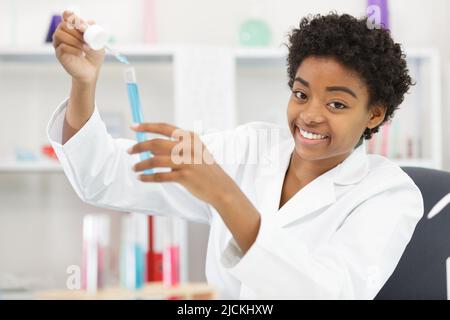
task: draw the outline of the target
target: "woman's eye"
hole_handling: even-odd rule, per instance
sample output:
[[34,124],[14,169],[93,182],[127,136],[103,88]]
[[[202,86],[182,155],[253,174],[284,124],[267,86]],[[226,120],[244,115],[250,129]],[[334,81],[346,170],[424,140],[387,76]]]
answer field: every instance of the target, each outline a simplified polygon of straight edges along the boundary
[[304,93],[300,91],[295,91],[297,92],[294,92],[295,97],[301,100],[303,100],[307,99],[306,93],[305,95]]
[[328,105],[332,107],[332,108],[340,110],[343,109],[347,108],[344,104],[337,102],[333,102]]

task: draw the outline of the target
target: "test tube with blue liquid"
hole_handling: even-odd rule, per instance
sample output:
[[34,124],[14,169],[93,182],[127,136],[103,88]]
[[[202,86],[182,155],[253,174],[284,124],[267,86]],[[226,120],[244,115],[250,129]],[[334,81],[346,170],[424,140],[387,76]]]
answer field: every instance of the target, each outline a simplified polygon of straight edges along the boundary
[[[132,113],[132,121],[136,124],[143,123],[143,114],[142,109],[138,87],[136,79],[135,69],[132,67],[130,67],[125,69],[124,73],[126,82],[129,101]],[[136,132],[136,138],[138,142],[143,142],[148,140],[146,132]],[[143,161],[152,157],[154,155],[149,151],[140,153],[140,159]],[[144,174],[154,174],[154,169],[148,169],[144,170]]]

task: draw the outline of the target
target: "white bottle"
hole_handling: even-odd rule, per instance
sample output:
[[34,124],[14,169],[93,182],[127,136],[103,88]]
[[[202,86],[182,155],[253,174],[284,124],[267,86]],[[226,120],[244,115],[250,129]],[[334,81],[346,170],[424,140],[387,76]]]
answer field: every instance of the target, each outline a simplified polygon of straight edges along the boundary
[[108,33],[100,26],[95,24],[93,25],[89,25],[85,31],[83,37],[85,42],[94,50],[100,50],[106,47],[108,42],[109,37]]
[[111,47],[108,43],[109,37],[110,37],[108,33],[100,26],[95,24],[93,25],[89,25],[85,31],[83,36],[84,40],[89,46],[91,49],[96,50],[106,49],[120,62],[128,65],[129,63],[126,57],[121,54],[116,50]]

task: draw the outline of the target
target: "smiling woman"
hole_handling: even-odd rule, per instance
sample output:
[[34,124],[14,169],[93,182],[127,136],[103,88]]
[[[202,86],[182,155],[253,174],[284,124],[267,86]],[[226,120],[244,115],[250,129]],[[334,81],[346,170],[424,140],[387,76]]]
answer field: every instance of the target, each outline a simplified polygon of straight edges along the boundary
[[287,110],[288,120],[296,142],[296,153],[293,157],[294,166],[300,167],[304,161],[314,161],[318,164],[323,163],[323,170],[327,170],[341,162],[350,154],[361,139],[366,128],[374,128],[384,120],[386,112],[386,108],[380,104],[367,108],[369,97],[367,87],[359,75],[341,64],[334,57],[308,57],[302,62],[297,72]]
[[[357,19],[349,15],[330,14],[325,16],[320,15],[302,19],[299,29],[294,29],[289,36],[289,41],[287,45],[289,49],[288,65],[289,86],[292,90],[294,84],[297,80],[304,85],[308,84],[296,76],[299,68],[307,57],[319,57],[333,59],[344,68],[344,73],[349,73],[359,80],[358,84],[367,90],[366,96],[368,99],[365,103],[368,109],[378,105],[386,109],[384,119],[376,126],[364,129],[364,138],[370,139],[373,133],[378,132],[380,126],[392,118],[394,112],[401,103],[413,82],[408,73],[406,58],[400,44],[394,42],[388,30],[367,28],[367,18]],[[337,89],[345,91],[357,99],[356,95],[349,87],[339,88],[328,88],[328,92]]]
[[[95,87],[103,55],[89,50],[85,56],[75,55],[70,43],[82,49],[82,43],[73,39],[81,36],[81,31],[65,31],[63,22],[54,40],[57,56],[73,79],[70,98],[59,106],[49,123],[48,135],[73,188],[83,201],[96,206],[117,210],[182,218],[211,225],[206,266],[207,280],[218,289],[221,298],[245,298],[370,299],[374,297],[394,270],[423,212],[422,196],[414,182],[394,163],[380,156],[366,154],[363,138],[369,139],[393,114],[411,84],[400,45],[394,43],[387,30],[366,29],[366,19],[357,19],[347,15],[331,15],[303,19],[290,36],[288,63],[289,85],[292,91],[287,108],[289,131],[269,123],[253,122],[228,131],[201,136],[166,123],[144,123],[132,129],[139,132],[159,133],[173,139],[153,139],[137,143],[132,140],[110,138],[95,103]],[[162,167],[169,168],[168,172],[145,174],[145,170]],[[177,161],[177,150],[182,150],[182,158],[201,160],[191,162]],[[140,161],[139,153],[152,151],[153,158]]]
[[[294,29],[289,38],[288,74],[289,78],[288,84],[292,91],[287,111],[289,126],[296,142],[296,151],[293,155],[287,175],[293,177],[287,181],[297,181],[297,188],[290,192],[286,190],[288,194],[294,193],[314,179],[343,161],[366,139],[370,139],[374,133],[378,132],[380,126],[391,119],[412,83],[400,44],[394,42],[388,30],[367,28],[367,19],[357,19],[348,15],[328,14],[330,15],[302,19],[299,29]],[[282,203],[288,200],[289,196],[285,196]],[[309,170],[300,170],[306,166]]]

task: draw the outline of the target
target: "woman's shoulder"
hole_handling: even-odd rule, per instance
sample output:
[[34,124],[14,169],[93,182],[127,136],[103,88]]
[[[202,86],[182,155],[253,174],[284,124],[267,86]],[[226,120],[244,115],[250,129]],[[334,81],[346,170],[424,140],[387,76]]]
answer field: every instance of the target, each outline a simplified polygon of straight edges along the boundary
[[381,155],[375,154],[367,154],[369,168],[369,172],[380,174],[378,173],[382,172],[386,175],[394,174],[400,176],[405,180],[412,181],[412,179],[404,172],[399,164],[392,160],[388,158]]
[[368,165],[369,169],[366,183],[369,182],[373,185],[374,189],[382,188],[386,188],[391,190],[406,191],[415,195],[421,197],[421,193],[419,189],[412,178],[403,170],[399,164],[392,160],[380,155],[374,154],[368,154]]
[[411,177],[395,162],[380,155],[366,154],[367,164],[367,171],[363,178],[349,189],[342,193],[343,198],[348,199],[348,204],[351,208],[372,206],[377,208],[376,213],[382,210],[390,212],[394,210],[398,216],[404,215],[413,216],[416,221],[423,216],[423,197],[421,192]]

